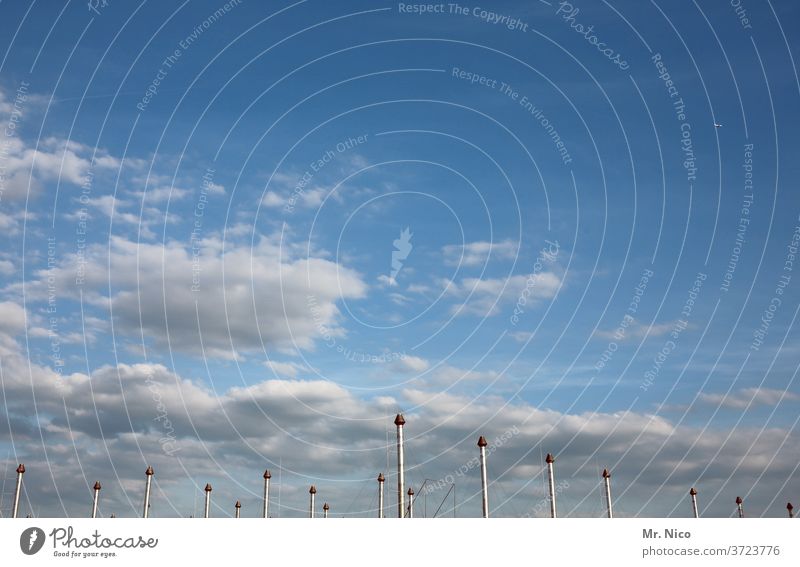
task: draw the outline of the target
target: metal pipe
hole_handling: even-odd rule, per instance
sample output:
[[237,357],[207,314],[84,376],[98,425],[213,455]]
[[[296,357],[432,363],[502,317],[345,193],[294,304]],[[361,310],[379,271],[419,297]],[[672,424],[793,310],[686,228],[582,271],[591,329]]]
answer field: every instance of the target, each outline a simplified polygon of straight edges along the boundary
[[327,502],[323,504],[323,516],[324,518],[328,518],[328,513],[330,508]]
[[235,504],[235,518],[240,518],[240,514],[241,504],[239,500],[237,500]]
[[787,508],[789,518],[794,518],[793,507],[790,501],[788,504],[787,502],[786,510]]
[[549,487],[550,505],[551,518],[557,518],[556,503],[556,498],[554,476],[554,458],[552,454],[548,453],[546,456],[546,462],[548,470]]
[[25,468],[24,464],[20,464],[16,470],[17,475],[15,492],[12,510],[12,518],[17,518],[19,509],[19,503],[22,486],[23,475],[25,472]]
[[610,483],[610,479],[611,475],[607,469],[604,469],[602,475],[604,479],[605,487],[605,493],[607,508],[607,512],[608,518],[613,518],[612,509],[611,490]]
[[146,476],[146,483],[144,500],[143,511],[143,518],[148,518],[149,514],[150,503],[151,487],[151,480],[154,473],[152,466],[148,466],[145,472]]
[[694,518],[699,518],[699,515],[697,503],[697,493],[696,488],[692,487],[689,492],[691,498],[693,513]]
[[269,491],[271,475],[270,470],[266,469],[263,476],[264,480],[264,487],[263,510],[263,517],[268,519],[269,501]]
[[384,483],[385,479],[383,474],[379,472],[378,479],[379,488],[378,491],[378,518],[384,518]]
[[407,518],[413,518],[413,503],[414,497],[413,499],[414,493],[413,488],[409,488],[407,493],[409,498],[408,514]]
[[205,493],[204,517],[205,518],[210,518],[210,504],[211,494],[212,488],[210,484],[207,484],[204,489]]
[[314,519],[315,505],[315,496],[317,491],[314,485],[311,485],[309,492],[310,496],[310,500],[309,517]]
[[479,448],[480,454],[481,481],[482,489],[482,511],[484,519],[489,517],[488,492],[488,486],[486,462],[486,447],[488,444],[486,440],[483,436],[480,436],[477,444]]
[[101,489],[101,484],[97,480],[93,488],[94,492],[93,497],[93,502],[91,518],[96,518],[98,509],[99,493]]
[[403,428],[405,421],[402,414],[397,414],[394,423],[397,429],[397,438],[398,494],[398,517],[403,518],[405,513],[404,488],[404,455]]
[[743,501],[741,497],[737,496],[736,500],[738,515],[739,518],[744,518],[743,507]]

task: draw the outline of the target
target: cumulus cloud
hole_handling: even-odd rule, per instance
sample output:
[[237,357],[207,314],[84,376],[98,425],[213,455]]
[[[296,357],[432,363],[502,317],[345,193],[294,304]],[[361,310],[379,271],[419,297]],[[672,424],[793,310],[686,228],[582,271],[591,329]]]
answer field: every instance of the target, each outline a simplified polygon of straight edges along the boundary
[[499,242],[479,241],[472,242],[461,245],[447,245],[442,248],[442,254],[447,265],[455,266],[460,265],[466,267],[480,266],[486,263],[490,258],[501,259],[513,259],[518,252],[519,246],[519,242],[508,240],[497,241]]
[[442,284],[448,296],[464,300],[460,303],[452,306],[451,312],[457,315],[491,316],[499,314],[503,306],[518,300],[522,295],[524,290],[529,289],[525,302],[553,298],[561,284],[561,279],[556,273],[543,271],[529,276],[518,275],[505,278],[464,278],[458,282],[448,280]]
[[648,325],[634,319],[626,324],[627,326],[612,330],[596,330],[593,335],[598,338],[619,341],[644,339],[650,337],[660,337],[666,335],[675,328],[677,322],[656,323]]
[[29,299],[43,301],[47,294],[46,278],[53,277],[57,288],[64,296],[76,298],[82,289],[84,301],[104,311],[110,306],[119,322],[118,329],[133,337],[145,336],[162,346],[186,352],[229,358],[265,349],[312,349],[316,338],[324,334],[336,336],[344,332],[339,324],[340,314],[337,302],[343,298],[363,298],[367,288],[359,274],[327,259],[293,256],[292,251],[265,237],[253,248],[231,244],[223,252],[221,240],[208,238],[190,248],[179,242],[153,243],[134,242],[120,237],[112,237],[108,245],[87,246],[86,256],[67,255],[52,269],[39,271],[25,289]]
[[370,496],[377,472],[384,471],[391,485],[393,463],[385,464],[393,415],[401,406],[406,408],[407,483],[419,490],[428,478],[424,491],[436,502],[444,498],[449,481],[457,483],[459,492],[458,516],[477,516],[480,512],[480,490],[475,443],[479,434],[490,440],[489,465],[493,516],[545,515],[541,453],[555,453],[558,479],[569,485],[560,496],[561,515],[601,516],[604,510],[596,503],[602,466],[612,470],[618,516],[687,515],[686,487],[697,485],[703,494],[704,515],[729,515],[731,487],[746,494],[751,515],[778,515],[784,512],[771,501],[784,484],[798,481],[794,457],[800,449],[796,435],[780,428],[706,428],[677,424],[659,416],[630,411],[565,413],[495,396],[474,397],[442,393],[435,388],[398,389],[394,396],[362,397],[328,380],[273,379],[212,388],[158,364],[140,363],[101,366],[88,375],[77,373],[64,375],[26,360],[19,350],[3,357],[2,405],[9,413],[0,423],[0,439],[13,440],[15,454],[27,466],[25,507],[47,515],[84,515],[91,482],[100,478],[104,487],[103,510],[123,517],[139,514],[144,467],[154,465],[158,484],[152,507],[153,516],[188,516],[204,482],[214,484],[215,515],[230,515],[229,503],[241,498],[245,515],[258,515],[260,472],[269,467],[282,493],[282,506],[273,501],[275,515],[303,516],[309,483],[314,483],[334,508],[354,515],[375,516]]
[[727,394],[721,393],[699,393],[698,400],[711,405],[719,406],[730,409],[745,409],[749,407],[765,405],[768,406],[774,406],[780,403],[793,402],[800,401],[800,395],[789,391],[775,389],[754,387],[752,388],[744,388],[733,391]]
[[17,137],[9,137],[4,142],[4,150],[6,157],[4,161],[5,169],[3,181],[3,197],[7,199],[23,199],[28,193],[37,194],[41,189],[44,182],[56,182],[80,185],[84,183],[92,168],[99,170],[117,169],[120,165],[120,161],[101,149],[95,149],[77,142],[55,137],[44,138],[34,146]]

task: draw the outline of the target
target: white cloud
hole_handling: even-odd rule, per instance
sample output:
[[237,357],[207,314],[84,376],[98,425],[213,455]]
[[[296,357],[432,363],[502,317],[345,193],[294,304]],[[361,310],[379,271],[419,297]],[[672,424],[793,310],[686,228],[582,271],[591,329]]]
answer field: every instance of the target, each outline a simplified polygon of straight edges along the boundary
[[593,336],[604,339],[620,341],[631,340],[638,340],[650,337],[660,337],[666,335],[675,328],[676,322],[669,322],[647,325],[642,323],[637,320],[633,320],[627,324],[627,328],[621,328],[621,331],[617,330],[596,330]]
[[505,240],[497,242],[477,241],[460,245],[447,245],[442,248],[442,252],[446,264],[453,266],[460,265],[466,267],[471,267],[483,265],[491,258],[498,259],[513,259],[518,252],[519,243],[511,240]]
[[[291,247],[280,248],[276,240],[262,237],[255,247],[227,245],[223,256],[221,240],[213,238],[204,239],[196,253],[177,241],[165,244],[136,242],[113,236],[109,245],[94,245],[87,248],[85,262],[81,265],[75,255],[66,255],[53,270],[36,272],[37,281],[28,282],[26,291],[30,300],[44,300],[47,294],[46,279],[52,274],[60,293],[77,298],[75,281],[79,264],[84,271],[83,300],[104,310],[111,304],[121,332],[137,337],[143,333],[160,345],[183,351],[227,358],[265,348],[312,349],[316,338],[325,333],[336,336],[344,331],[339,327],[340,313],[336,303],[343,298],[362,298],[368,289],[358,273],[326,259],[295,257]],[[115,291],[110,297],[104,294],[110,287]]]
[[[795,457],[800,450],[797,434],[777,426],[728,429],[676,424],[662,417],[629,411],[566,413],[488,394],[478,398],[442,393],[440,387],[408,389],[365,399],[328,380],[269,379],[246,385],[208,387],[153,362],[99,367],[90,376],[80,373],[63,375],[25,359],[20,348],[3,356],[1,401],[8,415],[0,423],[0,439],[13,442],[15,455],[26,464],[30,503],[44,516],[85,514],[85,484],[101,478],[104,487],[103,512],[126,516],[138,515],[143,472],[146,465],[154,465],[159,482],[152,509],[154,516],[189,515],[199,483],[212,482],[217,503],[243,499],[245,515],[257,515],[259,492],[241,488],[258,485],[262,469],[283,467],[282,508],[274,507],[277,515],[302,515],[309,482],[314,482],[330,502],[347,502],[355,515],[375,516],[370,493],[357,488],[374,481],[375,471],[384,471],[391,483],[391,469],[386,469],[386,436],[397,407],[415,408],[405,413],[408,482],[453,476],[460,492],[459,516],[478,516],[480,504],[477,470],[461,467],[474,461],[477,435],[485,435],[493,447],[489,467],[494,488],[493,516],[520,516],[533,509],[542,497],[540,452],[556,453],[558,478],[570,480],[560,502],[562,515],[602,515],[592,504],[599,480],[595,465],[612,469],[619,515],[684,515],[686,486],[697,486],[705,496],[704,515],[729,515],[731,487],[746,491],[752,515],[785,513],[781,508],[765,508],[782,485],[800,480]],[[214,516],[230,514],[229,505],[216,505]],[[18,329],[20,308],[2,307],[15,313],[13,329]],[[463,370],[447,368],[451,378],[470,373]],[[469,379],[489,379],[497,374],[484,373]],[[434,497],[444,498],[445,487]]]
[[272,371],[275,375],[292,378],[296,377],[298,373],[307,371],[308,369],[303,365],[293,362],[284,362],[272,360],[264,361],[265,366]]
[[728,394],[699,393],[698,400],[708,404],[715,405],[731,409],[745,409],[749,407],[764,405],[770,406],[774,406],[780,403],[793,402],[800,401],[800,395],[789,391],[766,388],[758,388],[754,387],[735,390]]
[[464,278],[458,283],[448,280],[443,281],[443,287],[449,296],[464,300],[463,302],[452,306],[451,312],[458,315],[494,316],[500,313],[500,307],[518,300],[526,288],[530,290],[525,302],[534,302],[540,300],[552,298],[556,293],[561,284],[561,279],[553,272],[541,272],[530,277],[520,275],[503,278]]

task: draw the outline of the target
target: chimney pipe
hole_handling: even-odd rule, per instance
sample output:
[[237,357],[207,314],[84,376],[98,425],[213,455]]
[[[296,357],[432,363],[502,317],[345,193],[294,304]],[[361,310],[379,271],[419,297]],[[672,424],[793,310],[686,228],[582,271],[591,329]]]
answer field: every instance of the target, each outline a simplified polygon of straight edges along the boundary
[[481,481],[482,489],[482,511],[484,519],[489,517],[488,492],[487,468],[486,466],[486,447],[488,444],[486,440],[483,436],[480,436],[477,444],[479,448],[480,454]]
[[146,482],[144,502],[143,508],[143,518],[148,518],[149,514],[150,503],[151,487],[151,480],[154,473],[152,466],[148,466],[145,472],[146,476]]
[[325,502],[323,506],[323,516],[324,518],[328,518],[328,513],[330,508],[327,502]]
[[550,505],[551,518],[557,518],[556,505],[556,498],[554,478],[554,458],[552,454],[548,453],[546,456],[546,462],[548,470]]
[[93,488],[94,491],[93,496],[93,504],[91,518],[96,518],[98,509],[99,493],[101,489],[101,484],[97,480]]
[[315,505],[315,496],[317,491],[314,485],[311,485],[309,492],[310,496],[310,500],[309,517],[314,519]]
[[697,503],[697,493],[696,488],[692,487],[689,492],[691,498],[693,513],[694,518],[699,518],[699,515]]
[[240,518],[240,514],[241,504],[239,500],[237,500],[235,504],[235,518]]
[[264,489],[263,512],[263,517],[268,519],[269,497],[269,490],[271,475],[270,470],[266,469],[263,476],[264,480]]
[[414,497],[413,499],[414,493],[413,488],[409,488],[407,493],[409,498],[408,514],[407,518],[413,518],[413,503]]
[[205,493],[204,519],[210,517],[210,501],[212,488],[210,484],[207,484],[204,489]]
[[397,430],[398,482],[398,517],[403,518],[405,513],[404,488],[404,453],[403,428],[405,421],[402,414],[397,414],[394,423],[396,426]]
[[379,473],[377,480],[379,485],[378,496],[378,518],[384,518],[384,483],[385,479],[383,474]]
[[794,518],[793,507],[790,501],[788,504],[787,502],[786,510],[787,508],[789,518]]
[[12,511],[12,518],[17,518],[19,509],[19,502],[22,486],[23,475],[25,472],[25,468],[24,464],[20,464],[16,470],[17,475],[15,492]]
[[610,483],[610,479],[611,475],[607,469],[604,469],[602,475],[604,479],[605,489],[606,502],[607,506],[607,512],[608,518],[613,518],[612,509],[611,490]]
[[744,518],[743,507],[743,501],[741,497],[737,496],[736,500],[738,515],[739,518]]

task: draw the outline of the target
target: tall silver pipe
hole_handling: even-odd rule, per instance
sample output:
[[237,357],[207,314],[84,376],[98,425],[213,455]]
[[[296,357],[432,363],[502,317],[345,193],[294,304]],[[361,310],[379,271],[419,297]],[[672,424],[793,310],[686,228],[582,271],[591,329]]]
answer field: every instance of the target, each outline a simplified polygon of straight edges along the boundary
[[739,519],[744,517],[743,508],[743,501],[741,497],[737,496],[736,500],[738,515]]
[[24,464],[20,464],[16,470],[17,475],[15,491],[13,504],[12,511],[12,518],[17,518],[18,516],[20,495],[21,495],[22,485],[23,476],[25,472],[25,468]]
[[398,517],[403,518],[405,513],[404,488],[404,452],[403,429],[405,422],[404,418],[402,414],[397,414],[394,423],[397,428],[397,462],[398,470]]
[[611,475],[607,469],[604,469],[602,475],[604,480],[605,488],[605,493],[607,508],[607,512],[608,518],[613,518],[610,479]]
[[205,518],[210,518],[210,508],[211,496],[212,488],[210,484],[207,484],[204,489],[205,493],[204,517]]
[[552,454],[548,453],[546,456],[546,462],[548,470],[549,489],[550,507],[551,518],[557,518],[555,485],[554,478],[554,458]]
[[328,518],[328,515],[330,507],[329,506],[327,502],[325,502],[323,506],[323,518]]
[[263,509],[263,517],[268,519],[269,501],[269,493],[271,474],[269,470],[265,470],[263,477],[264,479],[264,486]]
[[240,518],[240,514],[241,504],[239,500],[237,500],[235,504],[235,518]]
[[789,518],[793,518],[794,516],[793,510],[793,506],[790,501],[788,504],[787,502],[786,510],[787,508]]
[[99,494],[101,489],[101,484],[97,480],[93,488],[93,502],[91,518],[96,518],[98,509]]
[[378,518],[384,518],[384,485],[385,479],[383,474],[379,472],[378,478],[378,482],[379,486],[378,491]]
[[481,483],[482,489],[482,511],[484,519],[489,517],[488,492],[488,485],[486,459],[486,447],[488,444],[486,440],[483,436],[480,436],[477,444],[479,448],[480,454]]
[[314,519],[315,507],[315,496],[317,491],[314,485],[312,485],[309,490],[310,498],[309,517]]
[[146,483],[144,500],[143,511],[143,518],[148,518],[150,505],[151,485],[152,476],[154,475],[154,471],[152,466],[148,466],[145,472],[146,476]]
[[413,503],[414,497],[413,499],[414,493],[413,488],[409,488],[408,491],[409,504],[408,507],[408,518],[413,518]]
[[697,493],[696,489],[692,486],[689,493],[691,498],[693,513],[693,518],[699,518],[699,514],[697,502]]

